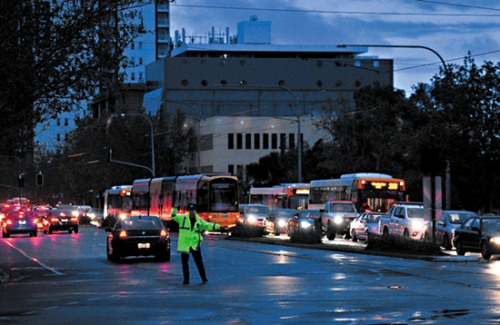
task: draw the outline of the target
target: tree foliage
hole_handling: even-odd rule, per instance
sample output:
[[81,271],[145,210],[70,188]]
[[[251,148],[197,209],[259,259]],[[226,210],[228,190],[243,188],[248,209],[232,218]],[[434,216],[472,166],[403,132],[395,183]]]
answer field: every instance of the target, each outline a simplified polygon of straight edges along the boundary
[[[3,145],[3,151],[11,152],[23,146],[23,142],[33,137],[33,127],[46,119],[54,118],[60,113],[77,109],[82,100],[87,100],[97,93],[117,89],[121,81],[120,69],[126,62],[122,52],[134,37],[144,32],[138,19],[137,0],[105,1],[96,0],[76,1],[46,1],[6,0],[0,2],[0,41],[2,52],[0,59],[0,92],[2,96],[0,107],[3,116],[0,129],[0,139]],[[18,135],[18,129],[24,130],[26,134]]]

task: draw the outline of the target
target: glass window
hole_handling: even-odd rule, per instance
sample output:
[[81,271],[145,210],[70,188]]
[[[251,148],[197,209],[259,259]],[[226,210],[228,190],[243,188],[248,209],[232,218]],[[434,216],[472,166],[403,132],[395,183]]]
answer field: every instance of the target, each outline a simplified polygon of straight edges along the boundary
[[251,149],[251,134],[246,134],[245,137],[245,148],[247,149]]
[[229,133],[228,136],[228,149],[234,149],[234,135],[233,133]]
[[278,134],[275,133],[271,134],[271,149],[277,149],[278,147],[278,140],[277,135]]
[[238,149],[242,149],[243,145],[243,135],[240,133],[239,132],[236,136],[237,140],[236,147]]
[[269,149],[269,134],[265,133],[263,135],[263,143],[262,145],[263,149]]
[[254,149],[260,149],[260,135],[259,133],[255,133],[254,136]]

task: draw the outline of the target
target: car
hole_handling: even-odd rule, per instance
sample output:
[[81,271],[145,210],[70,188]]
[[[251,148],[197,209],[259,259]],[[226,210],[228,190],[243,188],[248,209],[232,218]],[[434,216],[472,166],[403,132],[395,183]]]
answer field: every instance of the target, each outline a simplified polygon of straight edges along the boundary
[[105,229],[110,232],[106,239],[106,254],[108,259],[114,261],[119,261],[121,258],[133,256],[153,256],[159,261],[169,261],[171,257],[171,244],[170,235],[167,229],[159,217],[155,216],[132,216],[118,219],[113,227]]
[[292,217],[288,222],[287,229],[290,236],[299,231],[306,232],[322,232],[321,219],[321,213],[319,210],[305,209],[300,209],[295,212]]
[[389,210],[387,214],[382,216],[380,220],[381,228],[383,236],[393,235],[400,236],[415,240],[424,240],[425,234],[427,231],[428,224],[425,220],[424,212],[425,212],[423,203],[419,202],[399,202],[392,206]]
[[29,234],[30,237],[37,237],[38,231],[38,219],[36,215],[33,211],[25,210],[19,210],[10,214],[5,217],[2,221],[2,234],[4,238],[9,238],[13,234]]
[[271,209],[265,221],[265,226],[267,231],[277,236],[281,234],[287,234],[288,232],[287,226],[288,222],[293,215],[296,211],[295,209],[281,208]]
[[79,229],[79,219],[77,211],[73,209],[55,208],[52,211],[51,217],[47,218],[48,222],[43,224],[43,232],[46,233],[51,234],[55,231],[68,231],[68,233],[78,233]]
[[353,221],[351,223],[350,229],[351,237],[352,241],[357,242],[355,241],[362,240],[367,241],[373,237],[377,237],[381,236],[380,223],[381,218],[387,214],[379,212],[363,212]]
[[344,235],[346,239],[350,239],[350,223],[359,215],[353,202],[346,200],[331,200],[326,202],[324,209],[320,210],[322,213],[322,224],[324,232],[329,240],[334,240],[337,234]]
[[38,229],[39,231],[43,231],[44,227],[47,227],[49,222],[48,220],[52,213],[52,207],[49,205],[36,205],[34,206],[33,207],[33,212],[37,215],[38,219]]
[[270,212],[270,208],[266,205],[262,204],[240,204],[240,222],[247,224],[254,225],[261,227],[264,227],[264,221]]
[[[461,210],[443,210],[441,218],[436,222],[435,231],[435,242],[441,244],[439,245],[448,250],[453,249],[452,242],[454,235],[455,229],[459,227],[464,221],[473,216],[477,216],[476,212]],[[432,225],[429,223],[425,237],[427,239],[432,239]]]
[[500,254],[500,215],[485,215],[481,216],[473,216],[469,218],[461,225],[455,229],[455,234],[453,240],[457,255],[463,256],[467,252],[480,252],[483,259],[488,260],[495,254]]

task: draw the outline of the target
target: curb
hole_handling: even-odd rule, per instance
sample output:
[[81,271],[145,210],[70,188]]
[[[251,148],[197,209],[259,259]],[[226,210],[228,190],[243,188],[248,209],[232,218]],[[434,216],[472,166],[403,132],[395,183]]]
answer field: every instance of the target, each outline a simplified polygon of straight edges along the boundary
[[480,260],[480,258],[476,256],[456,256],[445,253],[442,255],[420,255],[392,252],[369,250],[363,247],[356,247],[334,244],[306,244],[294,243],[284,240],[275,240],[271,238],[247,238],[226,236],[225,240],[230,240],[261,243],[266,244],[302,248],[335,251],[351,253],[356,253],[368,255],[391,257],[420,260],[439,262],[476,262]]

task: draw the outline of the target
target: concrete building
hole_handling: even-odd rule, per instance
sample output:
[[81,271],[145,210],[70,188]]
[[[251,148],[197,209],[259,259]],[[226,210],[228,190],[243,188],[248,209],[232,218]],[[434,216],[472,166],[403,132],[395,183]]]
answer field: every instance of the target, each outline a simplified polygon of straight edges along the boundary
[[360,88],[378,83],[383,86],[393,84],[393,60],[360,56],[368,49],[358,48],[340,48],[324,45],[271,45],[271,22],[260,21],[254,16],[249,20],[238,24],[238,35],[231,37],[228,32],[223,36],[212,34],[205,43],[198,42],[196,37],[186,38],[184,32],[176,34],[176,46],[170,56],[148,65],[146,75],[148,84],[157,87],[145,95],[144,106],[150,113],[155,114],[161,109],[165,113],[173,113],[178,109],[182,109],[193,123],[197,124],[199,147],[190,160],[185,162],[186,172],[231,172],[242,179],[246,178],[245,166],[274,151],[278,151],[284,148],[297,150],[299,137],[312,146],[318,140],[328,135],[314,126],[314,119],[320,117],[326,110],[334,111],[341,106],[353,108],[352,95]]

